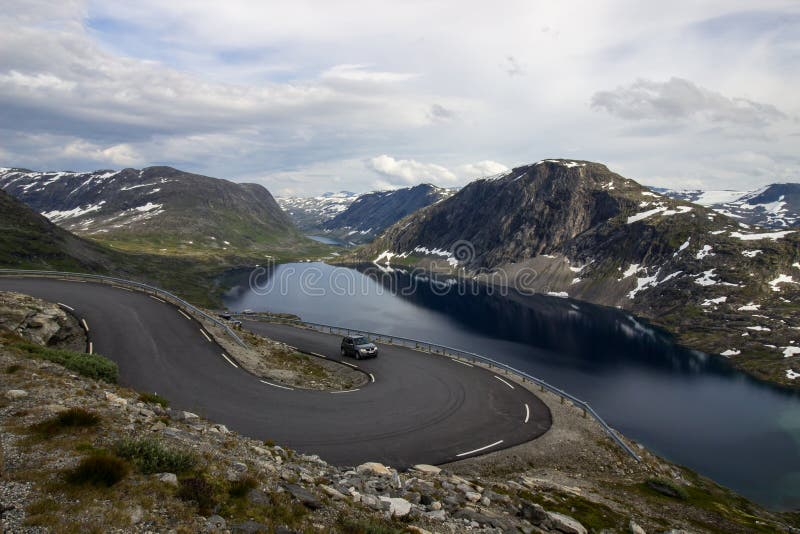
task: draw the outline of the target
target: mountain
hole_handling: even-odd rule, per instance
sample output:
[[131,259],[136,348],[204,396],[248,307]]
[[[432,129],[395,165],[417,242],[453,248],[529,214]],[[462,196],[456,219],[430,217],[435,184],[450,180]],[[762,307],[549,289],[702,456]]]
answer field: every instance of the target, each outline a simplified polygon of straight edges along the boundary
[[513,286],[527,293],[546,293],[624,308],[674,332],[684,342],[703,351],[729,356],[736,364],[762,378],[791,383],[794,378],[792,364],[800,371],[800,343],[796,343],[800,324],[800,309],[791,303],[800,300],[800,231],[759,231],[706,207],[661,195],[594,162],[555,159],[524,166],[493,178],[474,181],[446,200],[419,210],[390,227],[371,244],[352,253],[351,261],[370,260],[389,270],[394,265],[415,266],[499,285]]
[[276,252],[280,253],[306,241],[266,189],[257,184],[242,184],[185,172],[169,167],[149,167],[144,169],[104,170],[87,173],[65,172],[35,172],[23,169],[0,169],[0,188],[13,195],[63,228],[125,250],[185,255]]
[[800,226],[800,183],[785,183],[781,184],[772,184],[754,191],[732,191],[728,190],[716,191],[655,189],[670,197],[686,200],[709,207],[718,212],[750,225],[778,228],[784,228]]
[[377,191],[361,195],[344,210],[322,224],[324,231],[353,242],[365,242],[372,239],[386,228],[406,216],[422,208],[443,200],[452,194],[451,190],[440,188],[430,184],[421,184],[416,186],[387,191]]
[[327,193],[314,197],[280,197],[276,199],[281,208],[290,216],[299,229],[310,232],[319,231],[325,222],[331,219],[346,209],[358,198],[358,194],[345,191],[334,193]]

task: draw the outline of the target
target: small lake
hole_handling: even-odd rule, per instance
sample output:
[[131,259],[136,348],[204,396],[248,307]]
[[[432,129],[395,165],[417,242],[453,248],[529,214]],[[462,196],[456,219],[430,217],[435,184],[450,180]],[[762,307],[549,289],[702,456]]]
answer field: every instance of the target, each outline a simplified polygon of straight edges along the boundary
[[337,246],[347,246],[347,244],[337,239],[325,236],[315,235],[307,235],[305,236],[315,241],[325,244]]
[[423,340],[483,354],[541,378],[590,403],[613,427],[672,461],[687,466],[770,508],[800,509],[800,395],[755,380],[731,368],[723,358],[691,351],[674,344],[670,337],[623,312],[556,297],[500,295],[499,291],[469,283],[448,284],[400,271],[385,273],[371,265],[355,270],[318,263],[283,264],[253,277],[243,276],[239,284],[224,296],[226,305],[233,311],[250,310],[294,313],[308,321],[343,326]]

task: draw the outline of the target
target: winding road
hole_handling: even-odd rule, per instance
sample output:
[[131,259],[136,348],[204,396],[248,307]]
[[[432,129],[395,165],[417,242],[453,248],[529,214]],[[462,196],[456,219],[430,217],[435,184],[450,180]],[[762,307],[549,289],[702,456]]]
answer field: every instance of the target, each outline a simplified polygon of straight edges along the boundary
[[[418,463],[441,464],[519,444],[542,435],[551,427],[551,411],[530,391],[491,371],[452,359],[389,345],[380,345],[380,356],[372,360],[348,360],[375,378],[360,389],[346,392],[290,390],[264,382],[239,367],[196,321],[171,304],[145,294],[110,285],[43,278],[0,278],[0,290],[16,291],[68,306],[76,316],[85,320],[94,352],[107,356],[119,364],[121,384],[140,390],[155,392],[169,399],[173,408],[192,411],[250,437],[270,440],[308,454],[316,454],[335,465],[352,465],[373,460],[402,469]],[[243,327],[263,335],[338,361],[340,337],[286,325],[247,321]]]

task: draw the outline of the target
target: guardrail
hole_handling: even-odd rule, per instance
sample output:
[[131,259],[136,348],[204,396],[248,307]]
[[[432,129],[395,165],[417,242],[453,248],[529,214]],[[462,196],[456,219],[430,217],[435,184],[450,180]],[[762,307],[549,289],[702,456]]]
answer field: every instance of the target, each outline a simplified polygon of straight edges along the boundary
[[0,276],[38,276],[71,279],[77,279],[97,281],[132,288],[149,293],[168,301],[195,316],[211,322],[220,327],[235,341],[243,347],[247,347],[246,343],[226,324],[218,319],[171,293],[162,289],[143,283],[109,276],[81,273],[39,270],[28,270],[0,269]]
[[232,314],[243,317],[265,319],[274,322],[297,324],[322,332],[349,336],[354,335],[364,336],[373,341],[389,344],[402,346],[434,354],[451,357],[455,357],[475,363],[481,363],[487,365],[491,368],[497,368],[518,376],[523,380],[536,384],[543,390],[547,390],[559,396],[562,402],[566,399],[595,419],[614,442],[618,444],[622,449],[638,462],[641,458],[604,420],[588,403],[534,376],[486,356],[471,352],[426,341],[337,326],[284,318],[246,314]]

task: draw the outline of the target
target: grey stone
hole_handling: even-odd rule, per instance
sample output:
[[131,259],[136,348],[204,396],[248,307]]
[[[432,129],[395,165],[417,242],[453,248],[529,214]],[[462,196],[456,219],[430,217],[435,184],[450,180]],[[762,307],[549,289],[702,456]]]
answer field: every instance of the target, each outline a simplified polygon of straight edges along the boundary
[[13,400],[24,398],[28,396],[28,392],[24,390],[19,390],[13,389],[7,391],[5,395],[8,399]]
[[446,515],[445,511],[440,509],[441,510],[436,510],[428,512],[421,514],[428,519],[434,521],[442,522],[446,520]]
[[411,510],[412,504],[404,499],[400,498],[380,497],[381,501],[389,504],[389,511],[392,516],[397,517],[403,517],[409,514]]
[[633,520],[631,518],[629,525],[629,529],[631,534],[646,534],[646,531],[639,525]]
[[316,510],[322,507],[320,502],[311,492],[296,484],[286,484],[282,487],[296,499],[302,503],[303,505],[312,510]]
[[573,518],[565,515],[554,512],[547,512],[548,517],[547,522],[551,527],[551,528],[567,534],[587,534],[587,529],[579,522]]
[[529,521],[534,525],[538,525],[548,519],[547,513],[542,506],[526,501],[522,501],[521,506],[520,515],[525,519]]
[[440,473],[441,469],[435,466],[430,465],[426,464],[417,464],[411,468],[415,470],[427,474],[436,475]]
[[225,519],[218,515],[213,515],[207,519],[206,524],[207,529],[213,532],[220,531],[224,530],[226,527],[226,523]]
[[359,473],[366,473],[370,474],[387,476],[391,475],[391,470],[384,465],[380,463],[374,462],[368,462],[358,466],[355,470]]
[[241,523],[230,525],[230,532],[236,534],[253,534],[270,533],[270,528],[266,525],[250,520],[248,520]]

